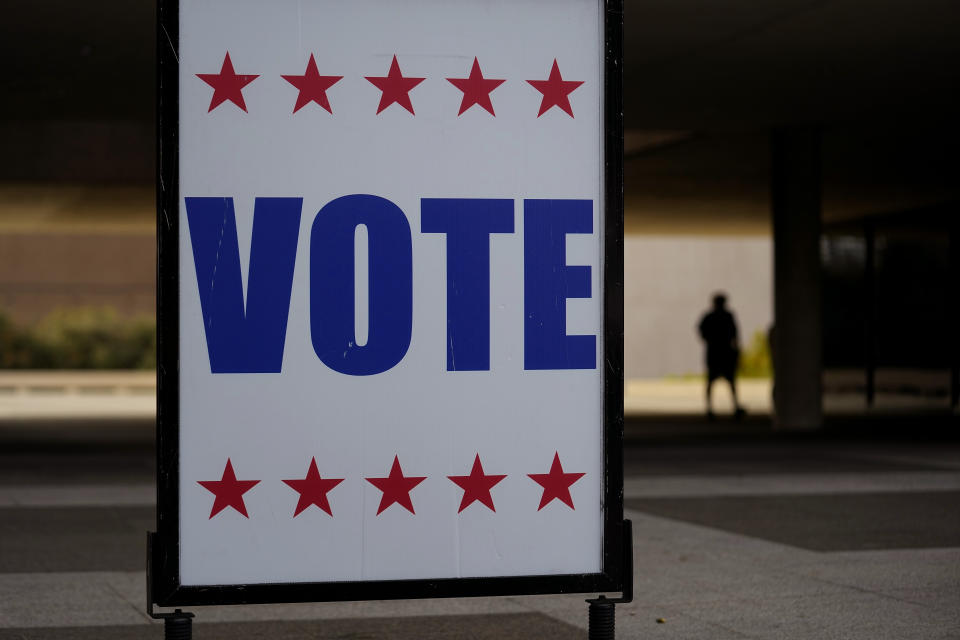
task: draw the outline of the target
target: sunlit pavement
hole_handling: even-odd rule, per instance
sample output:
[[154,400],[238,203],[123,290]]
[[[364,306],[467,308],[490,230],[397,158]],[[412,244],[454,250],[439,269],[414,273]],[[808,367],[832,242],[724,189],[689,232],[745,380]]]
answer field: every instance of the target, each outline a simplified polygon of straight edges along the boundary
[[[650,416],[628,419],[625,490],[627,515],[634,523],[636,602],[618,607],[619,638],[957,638],[960,634],[960,430],[954,417],[908,424],[895,417],[880,424],[839,424],[818,435],[770,434],[768,418],[754,414],[741,424],[725,418],[709,424],[691,416]],[[84,419],[0,419],[0,638],[161,638],[162,628],[151,625],[144,612],[144,532],[154,524],[152,420],[98,420],[89,415]],[[195,629],[196,638],[270,637],[275,638],[584,638],[587,618],[583,595],[480,599],[198,608]]]
[[[156,398],[155,374],[150,372],[33,372],[0,371],[0,421],[93,420],[113,420],[134,421],[151,420],[155,416]],[[629,379],[625,382],[624,407],[627,416],[691,417],[704,415],[706,407],[703,380],[697,376],[673,379]],[[750,415],[766,418],[771,414],[772,381],[767,378],[745,378],[738,381],[738,399]],[[880,389],[876,398],[876,411],[933,411],[946,409],[947,401],[945,397],[932,394],[907,396],[888,393]],[[832,415],[858,414],[865,410],[863,393],[826,393],[824,400],[825,413]],[[719,415],[731,413],[733,405],[730,389],[724,381],[718,381],[714,389],[714,408]]]

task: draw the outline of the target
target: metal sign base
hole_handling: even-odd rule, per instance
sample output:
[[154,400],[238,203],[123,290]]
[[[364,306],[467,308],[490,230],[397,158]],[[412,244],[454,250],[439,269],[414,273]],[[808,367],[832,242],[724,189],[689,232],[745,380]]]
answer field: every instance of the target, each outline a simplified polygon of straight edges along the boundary
[[624,590],[620,598],[608,598],[600,594],[598,598],[585,600],[589,603],[588,616],[588,640],[615,640],[615,605],[621,603],[625,604],[633,601],[633,564],[632,541],[632,522],[628,520],[623,520],[623,562]]
[[[620,598],[611,598],[601,595],[594,599],[585,600],[589,604],[588,615],[588,640],[615,640],[615,604],[626,604],[633,601],[633,564],[632,521],[624,520],[622,524],[624,589]],[[154,539],[157,533],[147,532],[146,611],[151,618],[164,621],[164,640],[192,640],[192,620],[195,614],[177,609],[172,612],[155,612],[152,589],[153,579],[153,561]]]
[[178,608],[171,612],[158,612],[154,610],[154,600],[152,591],[153,579],[153,557],[155,532],[147,532],[146,595],[147,601],[146,612],[151,618],[164,621],[164,640],[192,640],[192,621],[194,614],[190,612],[185,612]]

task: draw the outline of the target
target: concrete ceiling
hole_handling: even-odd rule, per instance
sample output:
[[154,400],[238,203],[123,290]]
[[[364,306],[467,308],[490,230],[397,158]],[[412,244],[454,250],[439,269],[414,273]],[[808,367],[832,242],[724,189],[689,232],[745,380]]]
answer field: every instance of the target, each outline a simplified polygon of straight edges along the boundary
[[[805,122],[825,123],[921,111],[941,115],[957,113],[956,89],[960,81],[960,2],[951,0],[625,0],[625,116],[627,128],[668,129],[764,128],[772,125]],[[153,102],[155,5],[151,0],[43,0],[5,0],[0,25],[0,53],[7,62],[1,82],[0,118],[6,119],[132,120],[152,118]]]
[[659,129],[755,129],[795,123],[829,124],[896,117],[952,118],[958,113],[960,78],[960,1],[947,0],[625,0],[625,120],[628,128]]
[[[669,143],[628,154],[625,159],[625,200],[627,232],[650,234],[695,234],[766,235],[770,233],[770,144],[768,131],[728,131],[724,132],[689,132]],[[827,225],[952,203],[956,216],[960,213],[960,127],[945,127],[938,123],[916,123],[909,127],[886,128],[869,125],[824,127],[822,137],[822,218]]]
[[[960,100],[960,1],[951,0],[626,0],[624,86],[627,134],[626,187],[628,229],[651,233],[768,233],[769,128],[783,125],[816,124],[824,127],[824,213],[828,221],[957,198]],[[0,23],[0,54],[8,63],[0,79],[0,133],[6,152],[0,155],[0,181],[37,180],[153,183],[154,37],[155,6],[151,0],[5,0]]]
[[769,130],[778,126],[817,125],[823,129],[823,217],[826,224],[960,200],[960,99],[960,3],[955,0],[723,0],[626,0],[624,84],[625,122],[628,129],[625,173],[627,230],[640,233],[763,234],[770,233]]

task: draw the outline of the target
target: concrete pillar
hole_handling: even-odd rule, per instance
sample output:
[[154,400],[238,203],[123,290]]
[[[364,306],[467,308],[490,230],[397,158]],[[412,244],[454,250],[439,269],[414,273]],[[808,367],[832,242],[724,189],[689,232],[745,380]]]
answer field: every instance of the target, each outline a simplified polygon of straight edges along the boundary
[[819,131],[812,128],[785,128],[772,131],[771,185],[774,251],[774,315],[775,329],[773,340],[776,415],[774,423],[777,429],[799,430],[818,429],[822,424],[822,336],[820,243],[821,223],[821,152]]
[[960,289],[960,224],[955,216],[950,233],[950,275],[948,279],[949,287],[949,310],[950,326],[954,328],[950,331],[951,353],[951,375],[950,404],[955,411],[960,409],[960,337],[956,328],[960,325],[960,298],[957,294]]

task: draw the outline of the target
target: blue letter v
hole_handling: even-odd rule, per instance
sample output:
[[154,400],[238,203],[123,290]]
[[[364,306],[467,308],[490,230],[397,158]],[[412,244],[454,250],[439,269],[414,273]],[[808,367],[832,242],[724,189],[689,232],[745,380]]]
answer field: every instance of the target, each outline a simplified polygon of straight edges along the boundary
[[185,200],[210,363],[212,373],[279,373],[281,369],[299,232],[302,198],[256,198],[251,243],[246,304],[244,300],[233,198],[187,197]]

